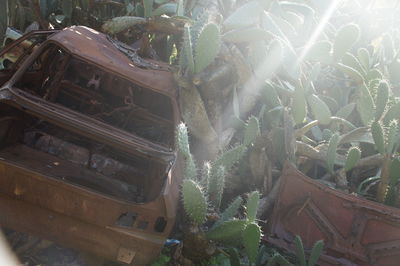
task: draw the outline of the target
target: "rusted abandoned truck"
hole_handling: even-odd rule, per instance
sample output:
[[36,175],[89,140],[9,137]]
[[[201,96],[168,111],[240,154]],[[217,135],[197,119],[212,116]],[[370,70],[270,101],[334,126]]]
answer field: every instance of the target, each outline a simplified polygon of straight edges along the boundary
[[129,47],[115,41],[103,34],[86,27],[76,26],[59,31],[36,31],[23,36],[3,49],[0,56],[0,226],[30,233],[78,249],[87,251],[115,261],[133,265],[144,265],[157,256],[174,225],[178,199],[181,173],[174,147],[174,129],[179,120],[177,97],[172,74],[167,65],[160,62],[140,58]]

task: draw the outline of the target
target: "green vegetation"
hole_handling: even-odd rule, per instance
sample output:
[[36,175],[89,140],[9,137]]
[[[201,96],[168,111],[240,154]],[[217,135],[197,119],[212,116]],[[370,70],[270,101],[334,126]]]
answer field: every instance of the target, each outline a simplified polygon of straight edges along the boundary
[[[241,197],[237,197],[223,212],[220,212],[221,201],[225,185],[225,169],[229,170],[243,155],[242,149],[238,149],[234,148],[221,154],[220,157],[213,162],[206,162],[203,168],[202,176],[198,177],[196,173],[196,167],[190,150],[187,130],[185,124],[179,124],[177,131],[177,145],[179,150],[183,156],[185,161],[185,169],[186,174],[182,184],[182,199],[185,212],[189,218],[192,225],[191,232],[195,232],[194,242],[202,242],[206,245],[191,243],[198,248],[197,253],[202,253],[207,254],[211,244],[208,240],[223,243],[234,246],[244,246],[251,264],[255,261],[262,235],[260,226],[256,223],[257,210],[260,195],[257,191],[253,191],[248,195],[246,207],[247,212],[242,219],[235,218],[238,214],[239,209],[242,205],[242,201]],[[215,216],[219,217],[205,234],[203,225],[211,214]],[[251,123],[247,123],[247,131],[255,130]],[[200,247],[204,247],[204,251],[200,250]],[[247,143],[250,144],[249,140],[246,138]]]

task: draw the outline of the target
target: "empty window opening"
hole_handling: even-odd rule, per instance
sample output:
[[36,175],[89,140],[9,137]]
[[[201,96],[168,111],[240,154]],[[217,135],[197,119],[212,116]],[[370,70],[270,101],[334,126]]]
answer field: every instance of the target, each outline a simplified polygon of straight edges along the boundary
[[69,183],[128,202],[143,203],[153,200],[159,196],[165,181],[167,165],[150,157],[146,157],[140,153],[132,154],[121,151],[90,138],[75,133],[24,113],[15,108],[0,104],[0,156],[16,163],[24,163],[29,162],[31,169],[60,180]]
[[117,226],[128,227],[133,227],[134,224],[138,215],[136,214],[138,213],[129,212],[121,214],[119,218],[117,219],[116,224]]
[[167,224],[167,222],[164,217],[158,217],[155,223],[154,230],[157,232],[162,233],[164,231]]
[[174,136],[173,109],[170,98],[155,91],[140,86],[131,81],[108,72],[92,64],[76,58],[57,46],[51,44],[34,62],[15,86],[33,95],[50,101],[86,115],[92,118],[155,143],[169,147],[173,147]]

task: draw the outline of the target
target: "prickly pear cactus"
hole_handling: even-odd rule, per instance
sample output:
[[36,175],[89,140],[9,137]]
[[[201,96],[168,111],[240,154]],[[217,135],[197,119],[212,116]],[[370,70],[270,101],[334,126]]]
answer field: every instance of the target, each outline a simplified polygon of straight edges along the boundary
[[241,235],[247,224],[247,220],[230,220],[222,223],[218,226],[214,228],[207,233],[207,238],[211,240],[220,241],[230,241],[234,239],[238,239],[236,238]]
[[116,17],[109,21],[104,24],[103,23],[102,30],[105,32],[111,34],[116,34],[123,31],[127,29],[141,24],[145,24],[146,22],[145,18],[139,17],[128,16],[124,16],[122,17]]
[[189,144],[188,133],[186,125],[184,123],[181,123],[177,126],[176,141],[179,151],[185,156],[188,156],[190,153],[190,148]]
[[242,198],[239,196],[237,196],[222,213],[221,212],[220,219],[216,221],[212,227],[212,229],[216,228],[217,227],[222,223],[226,221],[234,219],[235,216],[237,215],[238,211],[241,206],[243,202]]
[[180,67],[183,68],[187,68],[190,73],[194,73],[194,67],[193,48],[192,39],[190,26],[186,25],[185,25],[184,29],[183,40],[182,48],[180,56]]
[[194,65],[194,72],[199,73],[205,69],[211,62],[213,62],[219,51],[221,43],[221,39],[220,32],[218,25],[213,23],[209,23],[201,30],[195,44]]
[[331,119],[331,112],[327,104],[316,95],[312,93],[307,99],[310,106],[315,119],[320,121],[321,124],[329,124]]
[[221,219],[222,221],[226,221],[234,218],[238,211],[243,201],[241,197],[239,196],[235,198],[223,212],[221,215]]
[[389,87],[386,81],[381,81],[378,87],[376,102],[375,121],[379,121],[381,118],[386,108],[387,103],[389,98]]
[[383,155],[385,154],[385,149],[384,132],[383,128],[380,122],[374,121],[371,125],[371,131],[375,145],[378,151]]
[[305,118],[307,114],[307,107],[304,90],[302,87],[296,87],[293,98],[292,105],[292,115],[296,124],[300,124],[303,123]]
[[364,83],[359,88],[360,95],[358,99],[357,100],[357,109],[361,119],[364,125],[367,125],[374,119],[375,115],[375,105],[372,97],[369,90]]
[[358,59],[366,71],[370,69],[370,62],[371,60],[370,55],[367,49],[365,48],[359,48],[357,54]]
[[260,128],[259,121],[256,117],[252,116],[248,120],[244,134],[244,138],[243,143],[246,147],[247,146],[254,142],[257,136],[260,135]]
[[389,124],[388,132],[386,140],[387,143],[386,150],[387,153],[390,154],[394,153],[400,143],[399,142],[398,128],[398,124],[397,120],[392,120]]
[[208,187],[208,193],[210,201],[215,210],[219,211],[219,209],[221,202],[225,184],[225,168],[222,166],[218,166],[217,170],[215,171],[210,171],[210,175]]
[[334,170],[334,167],[336,159],[336,150],[338,145],[339,137],[339,136],[336,132],[330,139],[328,146],[327,159],[327,167],[330,174],[333,174]]
[[183,203],[185,211],[189,217],[193,222],[197,224],[201,224],[206,221],[207,211],[208,205],[206,196],[202,189],[195,181],[191,180],[184,180],[182,184],[182,189]]
[[194,180],[196,178],[197,174],[197,169],[192,155],[190,151],[187,128],[185,124],[184,123],[180,123],[177,128],[176,139],[176,141],[178,149],[181,153],[185,161],[185,169],[184,178],[186,179],[190,179]]
[[229,171],[233,165],[237,162],[242,158],[246,151],[246,146],[242,145],[238,145],[238,146],[226,151],[220,155],[214,163],[212,167],[221,165],[225,167],[225,170]]
[[247,218],[249,221],[250,222],[254,222],[256,218],[258,205],[259,201],[260,195],[258,191],[254,191],[249,194],[246,207],[247,207]]
[[356,147],[354,146],[350,148],[347,155],[345,163],[345,168],[344,166],[345,171],[348,171],[352,169],[357,163],[361,157],[361,151],[359,147]]
[[259,246],[262,234],[261,235],[261,230],[258,224],[254,223],[249,223],[251,224],[247,224],[245,229],[243,230],[242,237],[243,244],[245,248],[250,264],[251,266],[256,260]]
[[341,59],[344,54],[349,50],[358,39],[360,34],[360,29],[358,25],[352,24],[348,24],[339,29],[336,35],[333,46],[333,57],[337,60]]
[[400,177],[399,179],[400,167],[400,160],[399,158],[395,158],[391,164],[390,169],[390,179],[389,186],[385,199],[385,204],[389,205],[390,206],[399,206],[398,198],[399,188],[398,184]]

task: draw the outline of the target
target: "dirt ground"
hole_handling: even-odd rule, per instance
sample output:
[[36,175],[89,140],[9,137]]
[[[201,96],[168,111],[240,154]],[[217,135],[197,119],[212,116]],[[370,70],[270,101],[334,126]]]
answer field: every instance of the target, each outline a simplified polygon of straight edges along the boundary
[[17,256],[22,265],[31,266],[96,266],[102,265],[105,266],[118,266],[121,264],[105,261],[102,259],[80,252],[76,250],[60,246],[50,241],[45,240],[23,233],[17,232],[10,230],[2,230],[10,246]]

